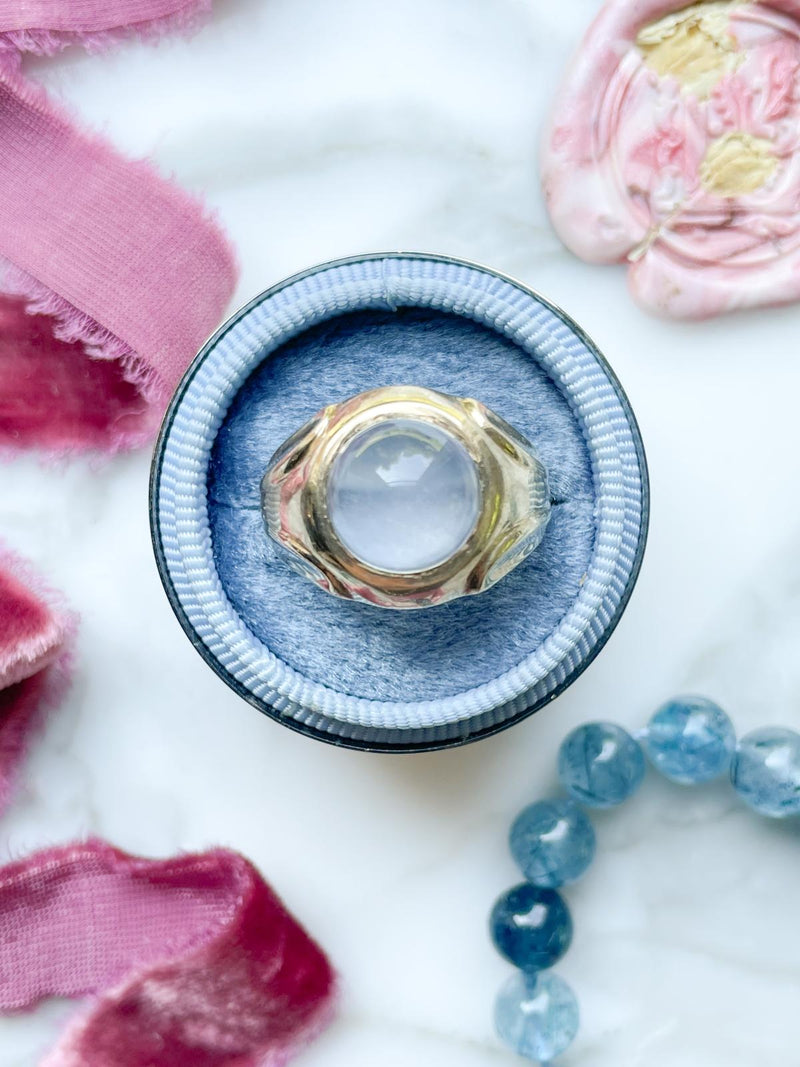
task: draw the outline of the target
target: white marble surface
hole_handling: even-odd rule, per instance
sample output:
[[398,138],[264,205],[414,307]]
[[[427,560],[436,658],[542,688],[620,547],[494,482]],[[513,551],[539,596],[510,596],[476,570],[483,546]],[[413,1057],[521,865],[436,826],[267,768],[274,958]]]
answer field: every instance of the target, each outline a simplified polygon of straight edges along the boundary
[[[421,249],[471,257],[516,275],[570,311],[603,347],[629,393],[645,434],[653,481],[652,535],[639,586],[620,628],[597,662],[555,705],[507,733],[462,750],[414,757],[380,757],[333,750],[274,725],[231,694],[194,653],[168,608],[152,563],[147,524],[148,456],[44,466],[28,457],[2,469],[0,532],[62,587],[83,616],[75,685],[29,762],[26,787],[0,826],[1,853],[18,856],[39,845],[96,832],[128,850],[157,855],[224,842],[249,854],[327,949],[342,974],[342,1007],[335,1026],[297,1061],[305,1067],[500,1067],[517,1061],[491,1035],[491,1000],[507,969],[488,945],[484,918],[495,896],[516,879],[504,838],[516,809],[552,788],[554,753],[563,734],[582,719],[603,716],[637,727],[659,700],[690,686],[724,701],[742,730],[771,721],[800,727],[800,499],[797,484],[800,307],[687,326],[654,321],[630,304],[622,270],[582,265],[562,249],[549,229],[537,184],[536,141],[562,66],[596,7],[595,0],[407,0],[401,5],[342,0],[220,0],[213,23],[192,41],[128,47],[106,58],[70,54],[34,69],[90,122],[134,154],[149,154],[187,186],[205,191],[238,244],[243,268],[240,301],[298,268],[332,257],[368,250]],[[600,856],[588,880],[569,894],[576,923],[575,945],[560,967],[580,996],[585,1022],[566,1067],[782,1067],[797,1062],[800,940],[795,891],[800,874],[800,836],[792,826],[768,824],[746,814],[722,786],[689,793],[650,778],[638,801],[599,820]],[[73,1007],[58,1003],[0,1025],[0,1062],[6,1067],[33,1066]]]

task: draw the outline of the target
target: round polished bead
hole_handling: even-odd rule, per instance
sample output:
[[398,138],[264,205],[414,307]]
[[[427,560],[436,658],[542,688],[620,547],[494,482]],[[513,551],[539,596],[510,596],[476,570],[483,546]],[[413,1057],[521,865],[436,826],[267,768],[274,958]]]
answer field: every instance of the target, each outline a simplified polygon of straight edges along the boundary
[[570,913],[562,897],[555,890],[524,883],[509,890],[497,900],[490,917],[490,931],[495,946],[502,955],[518,967],[532,971],[550,967],[567,952],[572,939],[573,928]]
[[561,783],[574,798],[591,807],[606,808],[620,804],[636,791],[644,778],[645,762],[641,746],[621,727],[612,723],[599,722],[582,725],[568,735],[560,747],[558,758],[558,772]]
[[338,456],[331,471],[328,492],[329,517],[340,543],[358,560],[377,571],[408,574],[425,571],[448,560],[460,549],[476,526],[481,506],[480,490],[476,466],[463,444],[449,433],[431,423],[405,418],[385,419],[355,436]]
[[653,765],[669,779],[682,784],[695,784],[709,781],[729,771],[736,744],[735,730],[727,714],[715,703],[703,697],[688,696],[671,700],[656,711],[649,722],[644,740],[644,747]]
[[784,817],[800,813],[800,734],[787,728],[767,727],[755,730],[742,738],[736,748],[731,767],[731,781],[737,792],[750,807],[762,814],[774,817]]
[[567,983],[556,974],[527,974],[518,971],[502,986],[495,1003],[495,1027],[499,1038],[519,1055],[546,1064],[565,1051],[575,1038],[579,1027],[579,1011],[576,997]]
[[592,863],[596,846],[595,833],[589,818],[571,799],[539,801],[524,809],[515,820],[511,828],[509,842],[512,855],[525,877],[537,885],[545,887],[558,887],[576,881]]

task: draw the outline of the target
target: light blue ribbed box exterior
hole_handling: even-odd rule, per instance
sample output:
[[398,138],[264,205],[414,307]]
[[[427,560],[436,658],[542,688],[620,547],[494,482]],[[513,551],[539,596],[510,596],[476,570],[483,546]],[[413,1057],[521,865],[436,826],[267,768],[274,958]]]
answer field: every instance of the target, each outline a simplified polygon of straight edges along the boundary
[[[442,257],[412,254],[385,254],[335,262],[294,277],[259,296],[221,328],[200,353],[184,379],[167,414],[156,451],[151,488],[151,518],[156,555],[167,593],[185,630],[208,663],[244,698],[285,724],[335,744],[377,750],[409,751],[458,744],[499,730],[552,699],[591,662],[617,623],[636,580],[646,539],[649,499],[646,465],[639,432],[624,394],[601,354],[577,326],[544,299],[514,281],[477,265]],[[206,493],[209,462],[218,432],[234,398],[257,365],[292,338],[338,314],[365,309],[394,310],[399,307],[426,308],[468,318],[508,338],[539,363],[568,402],[583,435],[590,458],[596,500],[594,542],[590,565],[575,599],[557,626],[513,667],[485,683],[450,696],[428,700],[375,700],[349,695],[310,679],[279,658],[249,630],[228,599],[215,564]]]

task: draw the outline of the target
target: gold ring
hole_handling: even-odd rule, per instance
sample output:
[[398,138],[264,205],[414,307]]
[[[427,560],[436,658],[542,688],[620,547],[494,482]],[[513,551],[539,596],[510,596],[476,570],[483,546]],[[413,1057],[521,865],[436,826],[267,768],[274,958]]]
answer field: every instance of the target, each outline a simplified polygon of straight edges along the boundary
[[330,594],[396,609],[423,608],[484,591],[516,567],[541,542],[551,511],[546,471],[529,440],[480,402],[414,386],[392,386],[369,391],[323,409],[278,448],[261,482],[262,509],[269,535],[288,552],[293,567]]

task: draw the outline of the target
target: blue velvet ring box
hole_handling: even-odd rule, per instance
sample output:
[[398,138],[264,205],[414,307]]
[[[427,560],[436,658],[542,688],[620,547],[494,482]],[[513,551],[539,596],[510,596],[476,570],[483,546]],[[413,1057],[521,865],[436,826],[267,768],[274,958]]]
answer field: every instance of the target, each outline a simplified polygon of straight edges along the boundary
[[[524,287],[483,267],[434,256],[400,254],[367,256],[320,266],[264,292],[223,326],[201,351],[176,393],[162,428],[152,470],[151,521],[158,565],[170,600],[186,632],[208,663],[245,699],[283,724],[335,744],[387,752],[429,749],[475,740],[517,721],[560,693],[596,656],[623,612],[640,567],[647,527],[648,487],[642,442],[627,400],[602,355],[567,316]],[[542,544],[523,564],[490,590],[434,608],[402,612],[332,598],[296,574],[266,535],[260,509],[259,482],[276,447],[320,408],[375,386],[409,383],[479,399],[532,440],[548,470],[553,504],[551,520]]]

